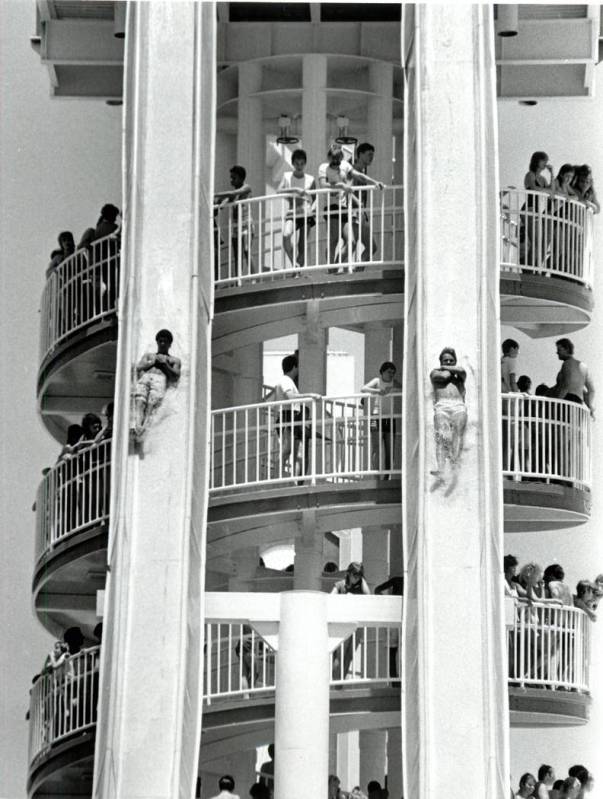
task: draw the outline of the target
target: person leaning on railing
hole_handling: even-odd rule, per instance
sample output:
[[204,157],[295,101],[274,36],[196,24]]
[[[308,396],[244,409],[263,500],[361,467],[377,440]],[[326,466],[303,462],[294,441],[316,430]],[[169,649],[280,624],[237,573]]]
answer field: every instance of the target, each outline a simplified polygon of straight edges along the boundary
[[[546,255],[546,239],[541,219],[542,203],[537,195],[529,194],[521,210],[520,237],[520,262],[529,265],[540,267]],[[532,154],[530,161],[529,169],[524,178],[524,188],[531,192],[540,192],[551,189],[554,176],[553,166],[549,162],[547,152],[537,151]],[[549,180],[543,175],[546,170],[549,174]]]
[[574,168],[575,175],[571,185],[576,197],[588,207],[596,214],[600,213],[600,205],[594,188],[591,168],[587,164],[576,166]]
[[292,152],[291,161],[294,170],[285,172],[277,189],[277,193],[287,195],[289,202],[289,207],[285,217],[283,232],[283,248],[293,266],[299,269],[304,266],[306,245],[309,229],[315,226],[315,201],[310,192],[316,189],[316,184],[313,176],[305,173],[307,158],[306,152],[300,148]]
[[75,252],[75,244],[73,235],[71,231],[64,231],[59,234],[58,239],[59,248],[52,251],[51,254],[51,259],[46,272],[47,280],[50,276],[59,265],[63,261]]
[[[250,219],[248,204],[240,201],[248,199],[252,192],[251,186],[245,182],[247,174],[245,167],[235,164],[230,170],[230,182],[233,190],[219,192],[214,195],[214,205],[222,205],[237,204],[231,209],[229,232],[235,264],[235,270],[238,276],[243,273],[244,263],[247,262],[248,274],[254,273],[253,261],[251,255],[251,249],[254,236],[254,227]],[[219,244],[222,239],[220,228],[214,227],[214,234],[216,249],[216,269],[218,273],[215,277],[219,278]]]

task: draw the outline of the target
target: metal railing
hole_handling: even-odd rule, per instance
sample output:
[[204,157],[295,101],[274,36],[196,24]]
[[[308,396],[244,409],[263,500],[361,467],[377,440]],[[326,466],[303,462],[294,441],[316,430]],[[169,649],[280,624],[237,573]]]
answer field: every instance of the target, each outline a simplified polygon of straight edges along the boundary
[[41,675],[32,687],[30,694],[29,723],[29,761],[31,765],[37,757],[43,754],[54,744],[76,733],[80,733],[96,723],[97,718],[99,646],[84,650],[70,658],[62,665]]
[[366,266],[402,265],[403,257],[403,187],[386,185],[383,190],[371,186],[354,188],[348,195],[338,190],[321,189],[308,192],[308,199],[302,199],[294,195],[274,194],[214,206],[215,287],[229,287],[281,275],[292,275],[302,270],[330,269],[334,272],[341,270],[349,272],[360,271]]
[[401,475],[400,459],[401,455],[400,439],[401,393],[392,393],[378,402],[370,395],[360,394],[337,397],[266,402],[212,411],[212,461],[210,489],[214,492],[233,488],[248,487],[263,483],[287,484],[294,483],[315,485],[317,481],[348,482],[370,475]]
[[92,242],[87,248],[79,249],[60,263],[48,276],[41,300],[41,332],[40,351],[42,361],[62,342],[77,331],[116,312],[119,282],[120,240],[115,233]]
[[527,478],[536,480],[561,481],[579,489],[590,488],[592,482],[591,467],[592,454],[591,441],[591,417],[587,407],[571,401],[516,393],[502,394],[503,456],[503,474],[518,480]]
[[509,684],[524,687],[536,686],[589,692],[590,636],[590,622],[583,610],[569,606],[554,606],[549,604],[516,602],[513,627],[508,630]]
[[519,273],[530,273],[574,280],[588,287],[592,287],[593,271],[593,211],[582,202],[546,191],[517,190],[509,188],[500,192],[501,224],[500,256],[501,270]]
[[44,477],[38,489],[36,501],[36,559],[38,560],[67,538],[79,532],[109,522],[111,462],[111,440],[106,440],[81,450],[67,459],[60,460]]
[[[209,705],[213,700],[238,697],[247,698],[275,689],[277,653],[246,623],[207,623],[205,633],[204,682],[204,699]],[[399,646],[399,626],[372,626],[364,625],[359,627],[335,649],[331,657],[331,685],[338,685],[387,683],[400,677]]]

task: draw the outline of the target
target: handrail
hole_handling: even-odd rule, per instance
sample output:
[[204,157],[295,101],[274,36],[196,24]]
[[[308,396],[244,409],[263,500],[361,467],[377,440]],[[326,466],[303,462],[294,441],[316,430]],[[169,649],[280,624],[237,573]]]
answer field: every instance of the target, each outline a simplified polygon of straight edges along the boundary
[[43,478],[38,489],[36,501],[36,561],[46,555],[58,544],[75,534],[100,525],[108,523],[111,469],[111,440],[105,440],[99,443],[91,445],[54,465]]
[[72,656],[62,665],[56,669],[41,674],[30,691],[29,726],[29,759],[30,765],[53,745],[74,734],[82,732],[97,722],[98,677],[100,646],[94,646]]
[[560,481],[579,489],[590,489],[592,482],[592,429],[590,412],[586,406],[567,400],[515,393],[502,394],[503,460],[503,475],[518,480],[528,478],[539,480]]
[[348,200],[343,191],[336,189],[317,189],[307,193],[308,200],[302,199],[292,193],[279,193],[214,205],[215,280],[217,288],[237,286],[285,275],[291,276],[312,270],[359,271],[368,266],[401,265],[403,258],[403,186],[386,186],[381,190],[372,186],[362,186],[351,189],[352,200]]
[[92,242],[88,247],[75,251],[49,273],[43,292],[41,303],[41,336],[40,345],[41,363],[61,343],[75,333],[116,313],[119,285],[120,239],[114,233]]
[[[213,494],[227,490],[247,488],[263,484],[299,484],[314,485],[318,482],[351,482],[369,476],[383,477],[401,475],[401,393],[391,393],[383,410],[372,396],[362,394],[265,402],[212,410],[212,456],[210,490]],[[515,480],[528,479],[563,482],[578,489],[589,489],[592,483],[591,460],[591,419],[587,407],[565,400],[512,393],[501,395],[503,437],[502,474]]]
[[569,606],[561,606],[536,602],[530,603],[515,601],[513,624],[508,631],[509,684],[522,687],[541,686],[555,689],[560,688],[585,692],[589,692],[590,640],[590,621],[582,609]]
[[582,201],[549,191],[522,190],[507,188],[500,192],[501,235],[500,242],[500,256],[501,270],[519,273],[535,274],[572,280],[592,289],[593,275],[593,210]]
[[333,482],[350,482],[368,475],[401,475],[400,444],[401,393],[397,392],[379,399],[365,394],[258,403],[212,411],[212,462],[210,488],[213,493],[227,489],[253,486],[263,483],[281,483],[316,484],[317,480]]

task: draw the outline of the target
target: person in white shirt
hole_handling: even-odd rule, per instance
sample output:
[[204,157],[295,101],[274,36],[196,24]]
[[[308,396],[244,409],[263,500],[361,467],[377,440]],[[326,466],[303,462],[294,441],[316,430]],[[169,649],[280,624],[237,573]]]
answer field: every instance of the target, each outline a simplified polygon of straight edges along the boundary
[[306,151],[297,148],[292,154],[291,159],[293,170],[285,172],[276,193],[286,194],[289,198],[289,208],[286,215],[283,230],[283,247],[291,263],[297,268],[303,267],[305,262],[306,244],[309,229],[315,225],[313,199],[310,192],[316,189],[315,178],[305,172],[307,158]]
[[401,391],[401,385],[395,381],[396,367],[392,362],[387,361],[381,364],[378,376],[366,383],[361,389],[362,393],[371,394],[370,406],[371,470],[380,470],[381,452],[384,456],[384,467],[386,471],[391,469],[396,431],[392,392]]
[[[331,144],[327,154],[327,162],[320,165],[318,170],[319,188],[337,190],[332,192],[325,216],[327,223],[329,243],[328,259],[331,264],[335,263],[335,257],[340,238],[344,241],[339,253],[339,263],[346,262],[348,255],[348,243],[352,252],[354,243],[354,235],[353,226],[348,225],[348,210],[359,206],[358,200],[354,193],[351,181],[354,180],[366,185],[375,185],[382,189],[383,184],[355,169],[352,164],[343,159],[343,148],[338,144]],[[337,272],[337,269],[329,269],[330,273]]]
[[517,358],[519,351],[519,345],[515,340],[507,339],[502,344],[502,349],[503,355],[501,359],[501,390],[503,393],[518,392],[519,390],[517,383],[518,370],[517,363]]
[[278,407],[279,419],[277,428],[281,441],[280,453],[281,457],[281,468],[279,477],[286,477],[286,465],[292,454],[291,475],[300,476],[303,472],[302,452],[305,452],[306,447],[302,448],[302,441],[307,445],[309,436],[306,427],[305,408],[302,403],[291,400],[312,399],[319,399],[320,395],[312,393],[300,394],[296,384],[299,371],[297,355],[289,355],[282,359],[283,376],[277,383],[266,399],[272,399],[283,404]]
[[233,793],[235,785],[235,782],[232,776],[228,775],[223,775],[218,782],[219,791],[221,792],[211,799],[241,799],[238,795]]

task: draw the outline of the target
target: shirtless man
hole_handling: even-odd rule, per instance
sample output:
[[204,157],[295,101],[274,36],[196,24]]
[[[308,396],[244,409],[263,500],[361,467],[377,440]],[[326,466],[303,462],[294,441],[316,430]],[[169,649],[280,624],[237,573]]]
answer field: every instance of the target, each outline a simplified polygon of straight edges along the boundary
[[551,392],[551,396],[581,404],[586,404],[594,420],[594,404],[595,390],[586,365],[578,360],[573,356],[574,350],[573,342],[566,338],[556,341],[557,356],[563,363],[562,367],[557,376],[556,383]]
[[457,360],[455,349],[445,347],[439,356],[440,367],[431,371],[430,378],[433,388],[434,410],[434,427],[436,446],[437,471],[431,472],[443,482],[448,463],[454,477],[462,449],[463,438],[467,420],[465,401],[465,385],[466,373],[463,368],[456,366]]
[[168,354],[173,341],[173,335],[168,329],[161,329],[156,335],[157,353],[150,352],[143,355],[136,368],[138,377],[135,388],[135,438],[140,441],[149,425],[152,416],[163,400],[169,382],[175,382],[179,379],[181,370],[181,360]]

